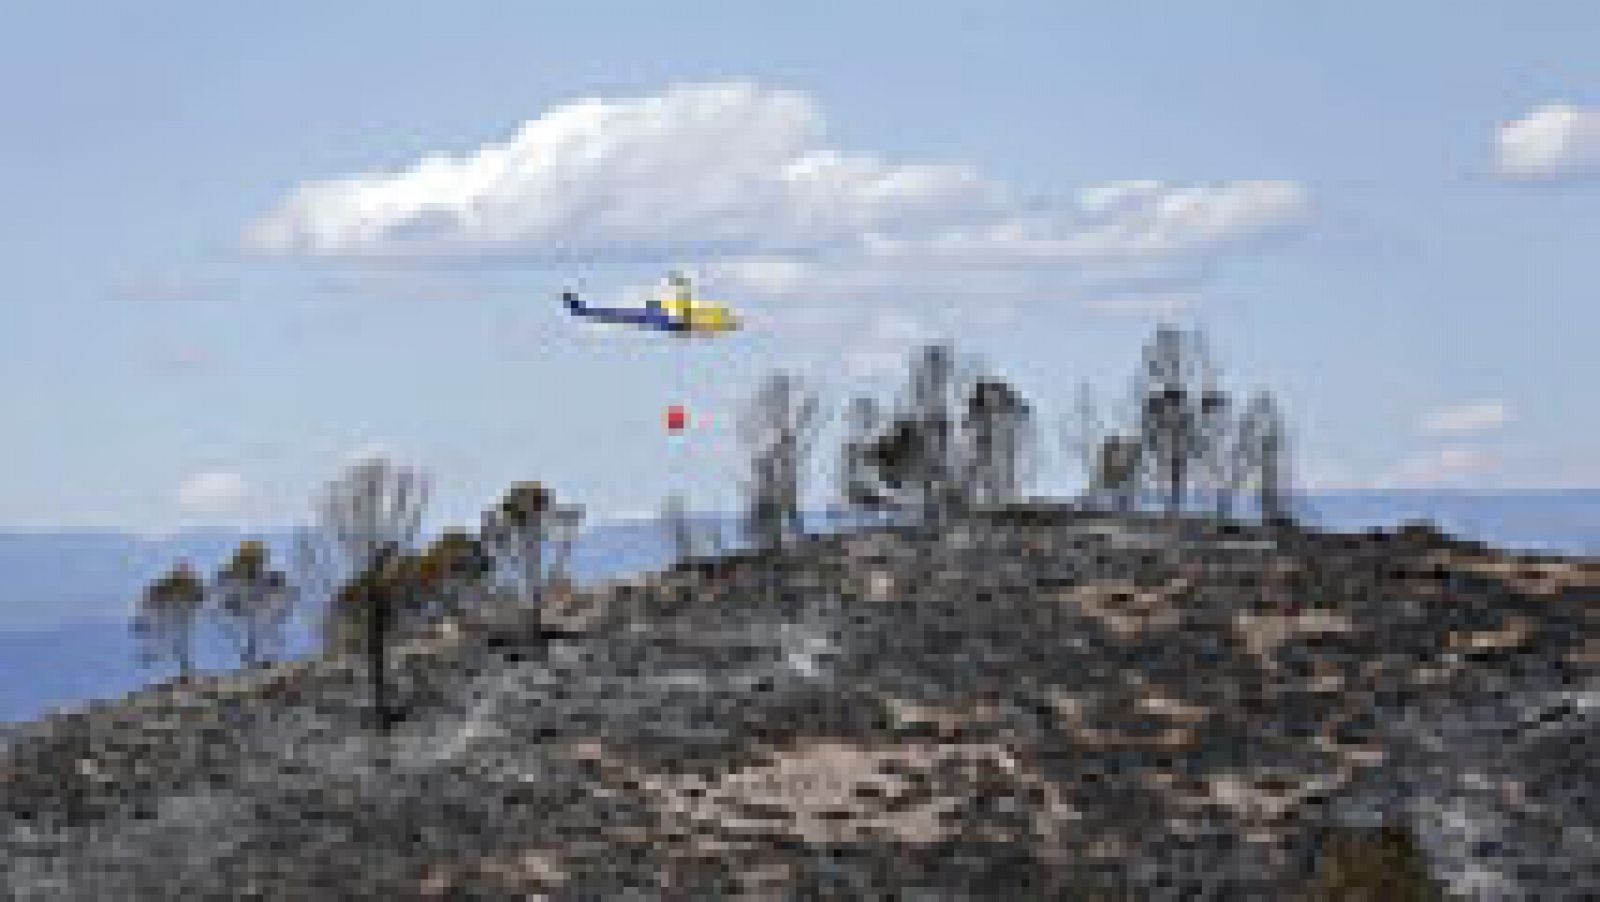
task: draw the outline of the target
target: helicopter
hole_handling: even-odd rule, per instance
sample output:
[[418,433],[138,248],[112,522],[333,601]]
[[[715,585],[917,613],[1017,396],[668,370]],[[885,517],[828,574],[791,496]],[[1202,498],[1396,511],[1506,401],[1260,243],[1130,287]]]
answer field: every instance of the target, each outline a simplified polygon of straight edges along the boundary
[[667,274],[664,288],[659,296],[646,300],[644,307],[596,307],[586,302],[571,288],[563,292],[562,299],[568,311],[574,316],[600,322],[634,326],[686,336],[711,336],[736,330],[742,327],[742,321],[727,305],[694,297],[693,281],[682,272],[674,271]]

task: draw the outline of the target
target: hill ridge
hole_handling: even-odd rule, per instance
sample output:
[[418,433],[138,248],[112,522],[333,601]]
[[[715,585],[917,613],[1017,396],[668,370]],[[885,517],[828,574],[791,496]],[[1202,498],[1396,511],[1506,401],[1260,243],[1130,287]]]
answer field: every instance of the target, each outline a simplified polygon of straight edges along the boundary
[[1592,732],[1599,649],[1593,631],[1600,561],[1505,553],[1415,530],[1342,535],[1103,515],[1039,506],[957,525],[938,535],[886,530],[808,540],[780,556],[738,554],[575,592],[539,631],[515,611],[414,640],[394,666],[410,715],[384,750],[362,731],[363,680],[354,660],[297,661],[243,677],[155,689],[21,729],[6,751],[0,821],[10,884],[24,898],[89,898],[111,881],[133,896],[224,894],[252,886],[267,894],[613,897],[633,886],[650,895],[864,894],[907,886],[958,898],[1008,891],[1291,896],[1315,885],[1329,836],[1386,822],[1407,825],[1440,880],[1554,897],[1600,878],[1593,811],[1571,787],[1594,785],[1594,766],[1568,748]]

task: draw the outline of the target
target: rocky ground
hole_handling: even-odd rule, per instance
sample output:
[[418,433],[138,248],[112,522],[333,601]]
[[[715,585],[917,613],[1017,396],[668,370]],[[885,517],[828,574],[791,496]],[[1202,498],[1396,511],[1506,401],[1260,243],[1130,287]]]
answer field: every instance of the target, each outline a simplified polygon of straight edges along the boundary
[[1600,891],[1595,755],[1600,693],[1600,561],[1517,557],[1419,532],[1350,536],[1276,532],[1032,508],[927,535],[882,532],[812,540],[780,559],[730,558],[580,594],[555,613],[553,635],[508,612],[412,642],[397,665],[409,716],[388,740],[362,729],[365,680],[357,661],[304,661],[192,686],[164,686],[19,730],[0,757],[1,874],[10,898],[907,898],[1296,898],[1328,885],[1330,838],[1391,824],[1413,836],[1434,879],[1476,898],[1594,898]]

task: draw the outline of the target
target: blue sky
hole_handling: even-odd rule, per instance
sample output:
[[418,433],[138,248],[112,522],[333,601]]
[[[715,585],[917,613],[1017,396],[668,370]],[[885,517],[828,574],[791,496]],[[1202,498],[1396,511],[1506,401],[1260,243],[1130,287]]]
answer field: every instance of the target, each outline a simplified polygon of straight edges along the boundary
[[[781,9],[748,4],[277,3],[57,3],[15,7],[0,38],[0,108],[8,112],[0,259],[8,276],[0,366],[6,384],[0,529],[112,528],[154,532],[199,525],[284,523],[352,453],[380,446],[435,473],[441,519],[468,520],[511,480],[539,477],[603,515],[653,510],[674,489],[704,508],[729,504],[734,404],[772,366],[799,369],[838,407],[849,384],[891,386],[890,363],[919,340],[951,336],[1016,380],[1038,404],[1050,438],[1083,379],[1114,396],[1124,388],[1144,336],[1163,315],[1205,326],[1233,385],[1278,389],[1295,428],[1302,474],[1319,485],[1600,486],[1600,413],[1586,389],[1597,384],[1594,235],[1600,232],[1600,11],[1589,4],[1108,4],[809,4]],[[552,304],[569,278],[603,296],[648,286],[666,265],[688,265],[751,318],[746,333],[700,345],[574,328]],[[663,434],[661,410],[686,403],[696,426],[678,442]],[[1076,474],[1052,452],[1040,484],[1065,488]]]

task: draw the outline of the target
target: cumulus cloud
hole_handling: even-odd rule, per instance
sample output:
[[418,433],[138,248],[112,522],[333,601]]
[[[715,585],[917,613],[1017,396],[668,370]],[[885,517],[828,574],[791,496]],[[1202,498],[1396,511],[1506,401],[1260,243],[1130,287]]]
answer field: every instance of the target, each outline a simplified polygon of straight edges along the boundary
[[1600,109],[1589,109],[1562,102],[1554,102],[1537,107],[1520,119],[1503,125],[1497,134],[1496,169],[1502,175],[1514,178],[1554,178],[1600,173]]
[[184,512],[194,514],[225,514],[238,512],[248,493],[247,485],[241,474],[230,471],[208,471],[195,474],[185,479],[178,488],[177,499],[180,507]]
[[935,164],[891,165],[865,155],[848,155],[820,146],[823,124],[814,102],[805,94],[736,83],[683,86],[653,97],[584,100],[553,107],[542,116],[524,123],[511,138],[462,156],[431,155],[403,171],[352,176],[303,184],[275,211],[253,225],[246,238],[264,249],[343,253],[392,249],[437,250],[463,246],[625,244],[737,241],[758,235],[775,243],[837,239],[987,202],[995,190],[964,166]]
[[1504,401],[1494,399],[1467,402],[1446,406],[1429,412],[1421,418],[1420,427],[1424,432],[1438,434],[1464,434],[1485,432],[1500,428],[1510,419],[1510,412]]
[[1212,251],[1269,236],[1300,217],[1307,203],[1302,187],[1290,181],[1247,181],[1185,186],[1143,180],[1117,183],[1084,191],[1075,203],[1045,211],[1004,215],[969,225],[956,225],[935,234],[903,236],[871,234],[864,237],[868,253],[877,258],[912,257],[921,262],[949,261],[958,264],[1003,262],[1062,263],[1089,266],[1115,266]]
[[778,294],[803,290],[813,272],[803,261],[828,254],[829,270],[853,269],[858,282],[882,281],[935,267],[1053,267],[1111,272],[1218,254],[1280,233],[1303,218],[1308,200],[1295,182],[1262,180],[1183,185],[1145,179],[1092,186],[1056,203],[1024,203],[1018,190],[958,163],[894,162],[828,147],[824,120],[814,100],[801,92],[730,83],[679,86],[649,97],[582,100],[556,106],[520,126],[510,138],[461,155],[432,155],[400,170],[306,182],[246,230],[249,246],[272,252],[320,255],[591,254],[651,249],[668,254],[687,248],[712,248],[739,261],[740,274]]

